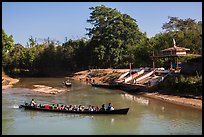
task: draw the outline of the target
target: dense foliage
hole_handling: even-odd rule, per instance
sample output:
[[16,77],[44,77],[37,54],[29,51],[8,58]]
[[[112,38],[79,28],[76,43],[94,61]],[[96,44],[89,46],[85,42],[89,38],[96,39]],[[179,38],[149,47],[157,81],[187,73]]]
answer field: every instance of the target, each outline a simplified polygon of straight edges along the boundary
[[177,75],[170,77],[163,82],[165,83],[160,84],[160,88],[163,89],[167,90],[171,92],[171,94],[182,95],[189,95],[202,96],[202,76],[196,75],[198,76],[190,76],[180,75]]
[[[176,40],[177,46],[189,48],[191,53],[198,54],[202,54],[202,22],[196,22],[195,20],[189,19],[183,20],[176,17],[169,17],[169,22],[163,24],[164,33],[156,34],[153,38],[148,38],[145,33],[140,31],[136,20],[132,18],[128,15],[124,14],[117,10],[102,5],[102,6],[91,7],[90,17],[86,22],[91,24],[92,28],[86,28],[89,39],[83,38],[76,40],[67,40],[63,43],[61,45],[56,43],[48,38],[46,42],[39,44],[36,41],[32,36],[28,40],[27,45],[15,44],[11,34],[9,37],[2,28],[2,67],[7,74],[16,74],[38,76],[49,76],[67,74],[64,72],[70,72],[93,68],[129,68],[129,63],[133,63],[133,67],[139,67],[152,66],[152,61],[151,59],[152,53],[159,54],[162,49],[168,48],[173,46],[173,38]],[[161,64],[166,60],[159,60],[157,64]]]
[[91,38],[90,43],[92,47],[93,53],[92,55],[94,59],[94,65],[99,65],[105,67],[105,68],[110,67],[117,67],[126,66],[128,65],[130,61],[134,61],[134,57],[128,55],[133,54],[135,53],[131,51],[129,51],[129,48],[133,49],[138,48],[138,49],[143,47],[142,42],[146,40],[147,39],[146,35],[139,31],[138,25],[136,24],[136,20],[130,17],[129,15],[120,13],[120,12],[115,9],[108,8],[102,5],[103,6],[98,6],[90,8],[92,10],[90,18],[90,19],[86,20],[93,25],[93,27],[88,29],[87,28],[89,37]]

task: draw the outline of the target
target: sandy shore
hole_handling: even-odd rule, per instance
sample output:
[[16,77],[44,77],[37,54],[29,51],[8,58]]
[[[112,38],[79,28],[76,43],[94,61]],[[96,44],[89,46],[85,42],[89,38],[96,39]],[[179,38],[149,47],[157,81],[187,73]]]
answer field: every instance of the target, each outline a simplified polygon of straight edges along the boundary
[[[89,70],[82,71],[75,73],[75,74],[72,78],[72,79],[86,81],[87,77],[88,78],[95,81],[97,83],[103,84],[107,84],[107,82],[106,82],[109,77],[117,76],[117,77],[121,75],[123,73],[128,71],[128,69],[99,69],[98,72],[97,70],[93,71],[87,71]],[[165,101],[172,103],[189,107],[197,108],[202,110],[202,97],[201,99],[189,98],[182,97],[173,95],[167,95],[158,93],[160,92],[154,91],[156,92],[146,93],[141,93],[140,95],[147,97],[148,97]],[[97,72],[97,74],[95,73]],[[94,73],[96,74],[93,74]]]
[[[54,95],[61,94],[70,90],[66,89],[67,88],[56,88],[43,85],[33,85],[34,89],[33,87],[32,91],[37,92],[41,94]],[[20,79],[16,79],[6,76],[7,75],[3,75],[2,78],[2,88],[3,90],[8,88],[12,88],[14,84],[15,84],[20,81],[18,80]]]
[[60,88],[62,89],[58,88],[54,88],[49,86],[41,85],[32,85],[36,88],[33,89],[33,91],[45,94],[50,94],[55,95],[63,93],[69,91],[68,89]]
[[203,110],[202,109],[202,100],[200,99],[187,98],[176,96],[170,95],[166,95],[160,94],[157,92],[155,93],[146,93],[142,94],[143,96],[153,98],[158,99],[172,103],[185,106],[190,107],[191,107],[195,108]]
[[20,81],[18,80],[20,79],[16,79],[6,76],[6,75],[2,75],[2,89],[5,89],[10,88],[15,84]]

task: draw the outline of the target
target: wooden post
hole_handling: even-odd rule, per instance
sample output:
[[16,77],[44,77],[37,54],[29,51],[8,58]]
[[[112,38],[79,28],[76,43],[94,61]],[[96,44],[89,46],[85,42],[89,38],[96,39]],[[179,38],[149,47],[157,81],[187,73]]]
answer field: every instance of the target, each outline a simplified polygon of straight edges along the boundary
[[130,70],[130,74],[131,76],[131,72],[132,66],[131,68],[131,63],[129,64]]
[[153,70],[155,67],[155,63],[153,59]]
[[178,56],[176,59],[176,69],[178,69]]
[[154,55],[154,50],[153,52],[153,57],[152,55],[153,63],[153,70],[155,68]]

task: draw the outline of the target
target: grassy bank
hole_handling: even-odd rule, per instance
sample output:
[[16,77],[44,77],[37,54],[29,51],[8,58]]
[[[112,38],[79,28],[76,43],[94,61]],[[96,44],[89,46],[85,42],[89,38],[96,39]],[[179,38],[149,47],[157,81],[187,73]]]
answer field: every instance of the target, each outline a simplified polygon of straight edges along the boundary
[[200,76],[194,76],[182,75],[178,74],[180,75],[173,75],[167,78],[164,82],[159,85],[158,89],[163,91],[164,92],[174,95],[186,96],[187,97],[197,97],[202,96],[202,75]]

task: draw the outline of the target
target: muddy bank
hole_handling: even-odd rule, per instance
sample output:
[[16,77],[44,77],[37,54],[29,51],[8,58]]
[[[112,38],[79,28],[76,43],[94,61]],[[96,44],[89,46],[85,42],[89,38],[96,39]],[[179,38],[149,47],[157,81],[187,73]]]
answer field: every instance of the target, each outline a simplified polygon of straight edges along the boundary
[[94,81],[96,83],[101,84],[108,85],[113,83],[115,79],[117,79],[124,73],[130,70],[128,69],[94,69],[90,70],[86,70],[74,73],[74,76],[70,78],[77,80],[85,81],[89,80],[89,82],[93,82]]
[[[120,75],[128,71],[130,69],[97,69],[93,70],[86,70],[75,73],[73,77],[71,77],[72,79],[84,81],[90,80],[91,82],[93,81],[96,83],[107,85],[114,81],[116,79],[120,77]],[[147,97],[148,97],[165,101],[172,103],[189,107],[197,108],[202,110],[202,97],[198,99],[192,98],[187,98],[174,95],[168,94],[169,95],[162,94],[156,91],[155,92],[147,93],[147,92],[145,93],[141,92],[140,95]],[[138,95],[138,91],[136,94],[132,93],[135,95]]]
[[12,78],[10,77],[2,74],[2,89],[10,88],[15,84],[20,81],[18,80],[20,79]]
[[41,85],[33,85],[34,87],[35,88],[31,90],[37,92],[44,94],[49,94],[54,95],[61,94],[70,90],[62,88],[54,88],[49,86]]
[[170,95],[164,95],[157,92],[153,93],[144,93],[141,95],[147,97],[161,100],[176,104],[185,106],[190,107],[196,108],[197,109],[201,109],[202,111],[202,101],[201,99],[187,98],[182,97],[178,96]]
[[[33,87],[32,91],[35,92],[36,92],[43,95],[56,95],[61,94],[65,92],[69,91],[69,89],[63,88],[56,88],[44,85],[33,85]],[[2,93],[4,93],[3,90],[8,88],[12,88],[14,84],[15,84],[20,81],[19,80],[19,79],[12,78],[6,75],[2,75]]]

